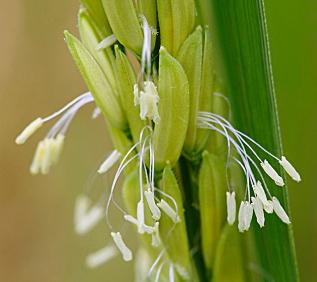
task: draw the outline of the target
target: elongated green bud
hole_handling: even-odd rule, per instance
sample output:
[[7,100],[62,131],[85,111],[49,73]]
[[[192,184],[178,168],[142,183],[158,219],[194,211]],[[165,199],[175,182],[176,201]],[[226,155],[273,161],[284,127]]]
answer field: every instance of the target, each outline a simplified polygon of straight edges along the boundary
[[243,255],[241,245],[241,236],[235,226],[226,225],[223,229],[220,239],[217,246],[215,260],[213,270],[213,277],[212,282],[231,282],[233,281],[238,282],[242,282],[247,281],[245,275],[244,267],[243,262]]
[[[176,213],[175,202],[177,206],[177,215],[179,218],[177,221],[175,217],[174,221],[169,214],[162,212],[160,223],[160,230],[163,240],[167,237],[167,247],[167,251],[176,269],[179,274],[183,279],[188,280],[192,277],[192,267],[190,259],[188,240],[182,198],[180,189],[176,178],[169,163],[165,167],[163,172],[162,183],[162,190],[174,200],[174,201],[167,197],[161,197]],[[172,227],[174,229],[171,231]]]
[[221,159],[205,151],[202,155],[203,158],[199,173],[199,200],[202,237],[202,250],[205,263],[208,269],[212,268],[215,252],[216,245],[220,235],[221,228],[226,218],[226,195],[225,193],[227,188],[225,170],[225,166]]
[[187,77],[189,86],[189,97],[190,103],[189,116],[188,129],[186,134],[186,138],[184,144],[184,149],[187,154],[191,154],[194,150],[195,143],[196,137],[197,119],[199,106],[200,88],[201,80],[202,58],[202,53],[203,49],[202,42],[202,29],[199,25],[194,33],[189,36],[182,46],[177,57],[177,59],[183,67]]
[[145,121],[140,119],[140,111],[139,107],[135,106],[134,101],[134,86],[137,82],[137,78],[134,70],[127,56],[116,46],[115,48],[116,56],[116,68],[118,83],[120,91],[121,96],[130,128],[131,134],[133,138],[134,143],[137,143],[139,140],[140,133],[145,125]]
[[143,41],[143,35],[135,7],[134,0],[102,0],[103,5],[108,19],[111,27],[115,35],[121,44],[135,53],[141,55],[142,51]]
[[158,0],[157,3],[158,15],[160,27],[161,45],[165,47],[169,53],[176,57],[182,45],[188,36],[193,30],[195,25],[195,14],[196,16],[195,1],[193,0]]
[[161,119],[158,125],[156,124],[153,137],[153,143],[155,155],[155,169],[159,171],[163,169],[167,161],[170,161],[171,165],[174,166],[180,156],[186,133],[188,124],[189,112],[189,91],[187,79],[184,71],[182,67],[176,59],[169,55],[165,48],[161,47],[160,52],[159,71],[159,82],[158,91],[160,99],[158,106],[159,115]]
[[104,73],[99,65],[95,59],[79,40],[70,34],[65,30],[65,37],[70,51],[88,87],[94,98],[96,103],[103,113],[104,115],[108,117],[112,124],[121,129],[124,130],[127,128],[127,121],[123,111]]
[[144,15],[147,20],[152,32],[151,41],[151,46],[152,52],[155,46],[155,45],[157,30],[157,17],[156,0],[139,0],[137,1],[138,9],[138,13]]
[[105,49],[100,52],[96,51],[96,46],[100,43],[101,39],[96,29],[95,29],[92,21],[88,15],[84,10],[80,10],[78,17],[78,26],[82,43],[89,51],[99,64],[104,72],[107,79],[115,91],[117,88],[117,84],[113,68],[114,62],[114,57],[112,52],[110,48]]
[[[210,35],[210,31],[208,26],[205,27],[204,48],[202,64],[202,69],[200,89],[199,106],[199,111],[212,112],[213,102],[213,96],[214,84],[213,86],[214,76],[213,53]],[[204,148],[209,137],[210,139],[215,137],[209,135],[215,135],[215,133],[208,130],[198,128],[196,135],[195,152],[201,152]]]
[[93,21],[99,34],[101,38],[104,38],[112,34],[112,31],[106,15],[103,8],[101,0],[80,0],[80,2],[83,7],[87,13]]

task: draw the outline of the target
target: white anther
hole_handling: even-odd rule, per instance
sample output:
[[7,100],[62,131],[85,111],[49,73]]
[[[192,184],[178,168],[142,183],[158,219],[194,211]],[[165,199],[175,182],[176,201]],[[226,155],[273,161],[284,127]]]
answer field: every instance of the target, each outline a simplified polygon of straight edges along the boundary
[[252,205],[248,202],[245,202],[244,219],[244,229],[245,231],[249,230],[253,214],[253,209]]
[[264,226],[265,219],[264,217],[263,206],[261,200],[257,197],[251,197],[253,203],[252,206],[254,210],[257,220],[257,221],[261,228]]
[[272,204],[273,204],[273,208],[275,212],[278,216],[284,223],[289,224],[291,223],[288,216],[276,197],[273,197]]
[[244,232],[245,228],[245,209],[246,205],[244,201],[242,201],[240,205],[238,217],[238,228],[240,232]]
[[292,178],[294,180],[298,182],[302,181],[301,180],[300,176],[293,166],[287,160],[283,155],[280,162],[279,160],[280,165],[284,168],[284,169]]
[[132,253],[128,247],[125,244],[122,239],[120,232],[114,233],[116,232],[111,232],[111,236],[113,237],[115,243],[121,252],[125,261],[129,261],[132,260]]
[[107,171],[116,163],[121,155],[121,153],[116,150],[114,150],[110,155],[104,162],[100,167],[98,171],[99,174],[105,173]]
[[106,246],[106,247],[101,249],[98,251],[87,256],[86,260],[86,264],[89,268],[93,268],[97,267],[106,262],[110,260],[115,257],[118,253],[118,251],[116,247],[112,245],[110,246]]
[[278,174],[268,162],[269,161],[265,160],[264,161],[261,165],[263,169],[268,175],[270,177],[275,181],[276,185],[281,186],[285,185],[284,184],[284,182],[281,176],[278,175]]
[[138,233],[140,234],[144,234],[145,230],[144,215],[144,204],[142,200],[141,199],[138,203],[137,208],[137,213],[138,229]]
[[157,205],[159,208],[165,212],[167,216],[168,216],[176,223],[181,222],[181,220],[180,218],[168,203],[162,199],[161,200]]
[[89,232],[92,228],[96,226],[105,215],[105,208],[99,205],[94,205],[91,209],[75,222],[75,230],[79,235],[83,235]]
[[95,50],[99,52],[108,47],[109,47],[114,44],[117,40],[116,36],[113,34],[110,35],[104,39],[96,46]]
[[124,215],[124,219],[132,223],[137,226],[138,226],[138,220],[133,217],[134,216],[128,215]]
[[54,147],[54,140],[51,138],[46,138],[45,140],[44,138],[43,158],[41,164],[41,173],[44,175],[48,174],[50,170],[51,165],[51,161],[52,147]]
[[24,144],[27,139],[37,130],[43,125],[43,121],[42,118],[38,118],[32,122],[24,129],[20,135],[16,138],[15,143],[19,145],[22,144]]
[[92,119],[96,119],[101,113],[101,109],[98,107],[96,107],[93,112],[92,117]]
[[91,203],[91,201],[86,195],[82,194],[81,194],[79,195],[78,195],[75,202],[74,215],[74,225],[76,225],[85,215]]
[[150,209],[152,213],[152,218],[155,220],[159,220],[161,216],[161,212],[160,209],[156,206],[154,197],[154,193],[149,189],[147,189],[149,190],[144,192]]
[[55,139],[54,142],[54,146],[53,151],[51,156],[51,160],[52,164],[56,164],[58,162],[61,155],[62,150],[64,145],[65,136],[64,135],[59,133]]
[[[137,226],[139,226],[139,224],[138,220],[133,217],[134,216],[128,215],[124,215],[124,218],[128,221],[132,223]],[[145,232],[151,235],[152,234],[153,234],[154,229],[155,228],[144,224],[144,228]]]
[[261,183],[260,181],[257,181],[257,184],[253,186],[253,188],[257,197],[260,199],[263,205],[264,209],[267,213],[271,213],[273,212],[273,208],[272,204],[268,202],[267,198]]
[[138,86],[137,84],[134,84],[134,105],[136,106],[140,104],[140,96]]
[[42,161],[44,156],[45,150],[44,141],[40,141],[38,144],[32,163],[30,167],[30,173],[33,175],[35,175],[39,173],[41,166]]
[[154,229],[152,235],[152,241],[151,245],[155,247],[158,247],[161,243],[160,237],[159,234],[159,222],[155,222],[154,227]]
[[229,224],[230,225],[231,225],[235,222],[236,214],[236,205],[235,196],[235,192],[229,193],[230,192],[226,192],[227,198],[227,220]]
[[159,98],[158,93],[156,87],[153,82],[149,81],[145,81],[144,84],[144,91],[140,91],[140,118],[145,121],[146,117],[152,119],[155,123],[159,123],[160,119],[158,112],[158,106]]

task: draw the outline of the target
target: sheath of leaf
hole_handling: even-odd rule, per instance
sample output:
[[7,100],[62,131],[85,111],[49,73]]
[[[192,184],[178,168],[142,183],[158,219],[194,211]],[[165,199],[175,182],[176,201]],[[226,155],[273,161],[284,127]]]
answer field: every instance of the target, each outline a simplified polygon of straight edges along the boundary
[[106,15],[103,8],[101,0],[93,0],[95,1],[87,0],[80,0],[80,2],[87,14],[89,15],[93,22],[98,32],[100,37],[104,38],[112,34],[113,33],[112,31]]
[[110,48],[106,48],[100,51],[101,52],[96,51],[96,46],[101,42],[101,38],[93,24],[93,22],[85,11],[81,9],[78,16],[78,26],[82,43],[96,60],[99,64],[111,86],[115,94],[117,91],[117,84],[114,70],[113,68],[115,60],[114,61],[114,56]]
[[223,162],[220,158],[205,151],[202,153],[203,158],[199,173],[199,200],[201,224],[202,248],[202,252],[207,269],[212,269],[215,253],[215,248],[220,236],[221,229],[225,221],[226,213],[226,204],[225,193],[227,189],[225,166]]
[[160,25],[160,29],[161,45],[165,47],[167,51],[175,57],[176,57],[180,48],[188,36],[194,29],[196,12],[194,0],[189,0],[185,1],[181,0],[158,0],[157,2],[158,16]]
[[196,137],[197,119],[199,107],[200,85],[201,80],[202,60],[202,53],[203,49],[202,42],[202,28],[199,26],[186,40],[182,46],[178,54],[177,59],[182,66],[184,70],[188,80],[189,90],[189,98],[190,102],[188,127],[184,144],[183,150],[189,155],[194,149]]
[[[175,176],[169,163],[167,163],[164,169],[162,179],[162,191],[167,194],[174,199],[177,206],[177,213],[181,221],[175,222],[168,216],[163,211],[160,220],[160,228],[161,238],[167,238],[167,251],[177,271],[182,278],[185,279],[192,277],[192,265],[190,259],[189,248],[186,225],[183,208],[183,203],[180,189]],[[170,199],[166,197],[162,197],[169,205],[175,209],[175,205]]]
[[103,5],[108,19],[111,27],[119,42],[127,48],[136,54],[140,56],[142,52],[143,40],[143,36],[141,28],[136,11],[135,7],[134,0],[102,0]]
[[[226,225],[223,230],[216,249],[213,270],[213,282],[221,282],[228,281],[243,282],[248,281],[245,276],[243,256],[241,245],[241,236],[235,226]],[[230,269],[227,268],[230,267]]]
[[151,41],[151,51],[153,51],[155,46],[157,30],[157,17],[156,0],[138,0],[137,3],[138,10],[138,14],[140,14],[144,15],[147,20],[152,32]]
[[94,98],[97,105],[105,116],[107,116],[112,124],[117,127],[123,130],[126,130],[128,126],[126,118],[124,113],[117,98],[110,85],[104,73],[99,65],[91,54],[83,45],[79,40],[70,34],[65,30],[65,37],[70,51],[88,87]]
[[[130,215],[135,218],[137,218],[137,210],[136,208],[140,200],[139,175],[139,168],[136,166],[132,173],[129,174],[126,178],[123,185],[123,191],[122,189],[123,198],[127,211],[128,215]],[[164,247],[164,244],[161,244],[158,248],[153,248],[152,243],[152,237],[147,234],[139,235],[139,236],[145,248],[150,255],[152,259],[156,259]],[[144,214],[145,212],[145,222],[153,225],[152,215],[147,205],[145,205]],[[146,188],[146,184],[143,190],[146,191],[147,187]],[[165,253],[164,257],[167,255]],[[137,231],[137,226],[136,229]]]
[[155,170],[162,171],[167,161],[170,161],[171,166],[175,165],[179,158],[185,138],[188,124],[189,112],[189,91],[187,79],[184,70],[177,60],[167,53],[164,47],[161,47],[160,52],[159,70],[160,68],[159,77],[158,93],[160,98],[158,106],[158,111],[161,121],[155,127],[153,137],[153,144],[155,155]]
[[133,93],[135,82],[136,84],[137,78],[135,72],[127,56],[119,49],[117,45],[115,46],[116,58],[116,70],[119,88],[124,107],[129,125],[131,133],[134,143],[138,143],[141,130],[143,129],[146,123],[145,121],[140,119],[140,108],[134,105],[134,97]]

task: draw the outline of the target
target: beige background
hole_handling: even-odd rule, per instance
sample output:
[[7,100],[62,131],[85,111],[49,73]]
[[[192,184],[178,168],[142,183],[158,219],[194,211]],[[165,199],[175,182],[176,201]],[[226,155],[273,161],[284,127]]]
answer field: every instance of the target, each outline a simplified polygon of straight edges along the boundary
[[[94,107],[90,105],[79,111],[67,133],[64,151],[58,166],[54,167],[48,176],[30,176],[28,170],[36,145],[53,123],[46,125],[24,145],[19,147],[14,144],[14,139],[27,124],[38,116],[45,117],[87,90],[63,40],[63,30],[68,29],[72,34],[78,35],[76,26],[78,6],[77,0],[64,1],[22,0],[0,0],[0,200],[0,281],[97,281],[131,281],[132,264],[123,262],[118,258],[104,266],[92,271],[85,269],[84,260],[86,255],[104,246],[109,238],[109,230],[104,222],[86,237],[79,237],[74,234],[72,222],[73,205],[76,195],[81,191],[84,180],[111,147],[108,140],[106,128],[102,118],[92,122],[90,117]],[[286,155],[296,166],[301,174],[303,181],[299,185],[289,181],[290,197],[298,258],[302,281],[315,281],[317,277],[315,271],[317,257],[316,253],[317,219],[316,207],[317,193],[316,143],[317,67],[316,47],[317,39],[317,2],[312,0],[308,1],[283,0],[279,1],[266,0],[268,23],[283,141]],[[132,235],[129,244],[135,239]]]

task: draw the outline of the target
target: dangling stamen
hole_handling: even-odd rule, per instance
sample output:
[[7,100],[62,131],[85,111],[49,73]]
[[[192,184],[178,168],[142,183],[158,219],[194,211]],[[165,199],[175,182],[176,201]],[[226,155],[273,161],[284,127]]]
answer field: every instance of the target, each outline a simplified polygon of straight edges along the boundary
[[115,246],[111,245],[109,246],[104,247],[106,248],[101,249],[98,251],[87,256],[86,261],[86,265],[90,268],[95,268],[108,261],[115,257],[118,253],[117,249]]
[[159,220],[161,216],[161,214],[160,209],[156,206],[154,198],[154,193],[149,189],[147,189],[149,190],[144,192],[150,209],[152,213],[152,218],[155,220]]
[[282,156],[281,160],[279,162],[284,169],[292,178],[294,180],[298,182],[302,181],[301,180],[300,176],[293,166],[288,162],[284,156]]
[[92,119],[95,119],[102,113],[100,108],[98,107],[96,107],[93,112],[92,117]]
[[15,143],[19,145],[24,144],[27,139],[36,131],[40,128],[43,124],[44,123],[42,118],[38,118],[35,120],[24,129],[20,135],[16,138]]
[[270,164],[266,161],[268,160],[264,160],[264,161],[261,165],[263,169],[268,175],[269,176],[275,181],[276,185],[280,186],[284,186],[284,182],[282,178],[283,177],[280,177]]
[[132,253],[128,247],[125,244],[122,239],[120,232],[114,233],[116,232],[111,232],[111,236],[113,237],[115,243],[121,252],[125,261],[129,261],[132,260]]
[[[126,220],[132,223],[137,226],[139,226],[139,221],[132,216],[130,215],[124,215],[125,220]],[[144,229],[146,233],[152,235],[154,231],[154,227],[149,226],[144,224]]]
[[81,95],[68,104],[60,110],[49,116],[43,119],[39,118],[33,122],[17,137],[16,142],[18,144],[23,144],[37,129],[41,127],[43,123],[59,115],[65,111],[66,112],[49,131],[43,141],[39,143],[34,156],[30,169],[31,174],[36,174],[40,172],[43,174],[47,174],[49,171],[51,166],[57,163],[59,159],[63,146],[64,142],[64,136],[69,125],[79,108],[88,103],[94,101],[94,100],[90,92]]
[[240,205],[238,217],[238,228],[240,232],[244,232],[244,227],[246,226],[244,226],[245,210],[246,203],[243,200]]
[[121,155],[121,153],[116,150],[114,150],[110,155],[103,163],[100,167],[98,171],[99,174],[102,174],[109,170],[118,160]]
[[160,247],[158,246],[162,243],[161,242],[159,234],[159,222],[155,222],[153,231],[152,236],[152,241],[151,245],[155,247]]
[[275,212],[278,216],[284,223],[289,224],[291,223],[288,216],[285,211],[280,204],[277,198],[275,197],[274,196],[272,200],[273,208]]
[[230,192],[226,192],[227,198],[227,220],[229,224],[230,225],[231,225],[235,222],[236,214],[236,205],[235,196],[235,192],[229,193]]
[[273,207],[271,203],[269,203],[266,196],[260,181],[259,181],[256,183],[258,184],[253,187],[256,195],[261,201],[263,205],[266,212],[271,213],[273,212]]
[[180,222],[181,222],[181,220],[180,218],[168,203],[162,199],[161,200],[157,205],[161,209],[165,212],[167,216],[169,216],[175,223]]
[[254,210],[257,220],[257,221],[261,228],[264,226],[265,219],[264,216],[263,208],[262,203],[258,197],[251,197],[252,201],[252,206]]
[[244,229],[245,231],[249,230],[253,214],[253,209],[252,204],[248,203],[250,202],[245,202],[244,219]]

